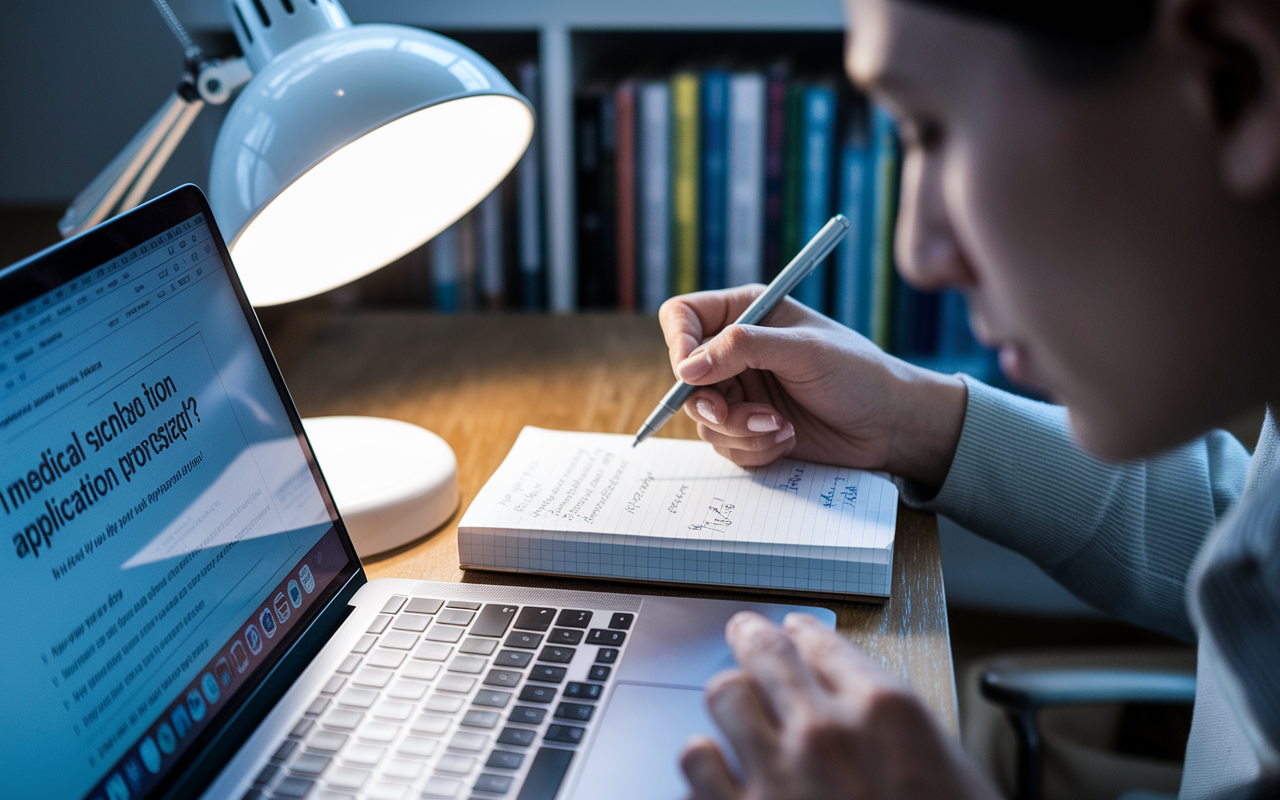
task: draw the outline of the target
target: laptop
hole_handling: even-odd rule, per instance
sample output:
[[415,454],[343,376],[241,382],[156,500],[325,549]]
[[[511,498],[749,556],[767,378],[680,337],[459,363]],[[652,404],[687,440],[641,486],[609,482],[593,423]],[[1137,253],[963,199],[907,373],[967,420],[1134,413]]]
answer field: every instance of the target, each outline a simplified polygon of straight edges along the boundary
[[687,794],[676,757],[691,734],[718,735],[704,708],[702,688],[709,677],[734,663],[722,634],[727,619],[748,607],[775,619],[801,609],[833,626],[832,611],[771,604],[389,579],[367,581],[205,199],[195,186],[185,186],[0,272],[0,515],[8,534],[0,592],[4,609],[0,749],[5,796],[123,800],[131,798],[460,798],[674,800]]

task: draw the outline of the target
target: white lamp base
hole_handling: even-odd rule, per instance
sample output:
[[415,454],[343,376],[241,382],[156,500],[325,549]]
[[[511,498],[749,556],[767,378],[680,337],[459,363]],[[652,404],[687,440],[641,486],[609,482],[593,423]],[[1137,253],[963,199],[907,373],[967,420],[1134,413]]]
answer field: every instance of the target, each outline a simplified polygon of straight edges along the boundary
[[302,419],[303,424],[358,555],[365,558],[402,546],[443,525],[458,507],[457,460],[451,448],[440,436],[407,422],[375,417],[339,416]]

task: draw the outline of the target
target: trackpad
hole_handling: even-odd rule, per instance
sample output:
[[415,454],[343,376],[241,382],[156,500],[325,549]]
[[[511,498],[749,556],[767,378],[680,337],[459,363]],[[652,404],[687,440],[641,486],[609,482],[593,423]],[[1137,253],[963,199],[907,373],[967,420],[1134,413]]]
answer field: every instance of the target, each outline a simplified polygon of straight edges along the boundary
[[689,738],[695,734],[707,735],[718,741],[736,773],[739,769],[735,757],[707,712],[702,689],[620,683],[615,688],[595,741],[587,755],[586,766],[573,794],[574,798],[582,800],[684,800],[689,794],[688,785],[679,767],[678,758]]

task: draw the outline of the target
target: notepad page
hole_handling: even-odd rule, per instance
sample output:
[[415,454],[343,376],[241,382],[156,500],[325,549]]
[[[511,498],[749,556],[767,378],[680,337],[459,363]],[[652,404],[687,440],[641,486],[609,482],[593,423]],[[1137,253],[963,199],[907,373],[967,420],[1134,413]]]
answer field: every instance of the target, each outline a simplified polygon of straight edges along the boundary
[[619,537],[648,546],[815,558],[848,558],[851,550],[859,551],[856,560],[888,566],[891,559],[897,501],[897,488],[884,476],[870,472],[785,459],[764,467],[744,468],[730,463],[705,442],[654,438],[632,449],[630,436],[555,431],[526,427],[501,465],[470,506],[460,524],[460,530],[559,532],[563,534],[602,534],[601,541]]

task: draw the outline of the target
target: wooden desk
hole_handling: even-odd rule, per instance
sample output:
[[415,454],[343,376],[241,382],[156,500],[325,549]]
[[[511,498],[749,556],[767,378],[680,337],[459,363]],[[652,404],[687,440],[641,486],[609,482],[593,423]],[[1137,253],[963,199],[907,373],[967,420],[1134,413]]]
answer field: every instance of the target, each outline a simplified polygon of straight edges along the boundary
[[[673,380],[659,326],[653,318],[606,314],[565,317],[506,315],[449,316],[410,312],[364,312],[342,315],[298,315],[267,331],[293,396],[303,415],[366,414],[406,420],[435,431],[451,444],[458,457],[461,505],[464,509],[505,456],[523,426],[633,434]],[[837,612],[839,630],[921,694],[946,729],[957,732],[955,688],[935,517],[900,507],[890,599],[882,605],[805,600]],[[440,530],[403,549],[365,564],[368,577],[410,577],[423,579],[761,600],[758,595],[459,570],[456,537],[458,513]],[[695,438],[693,421],[680,414],[663,431],[663,435]],[[780,602],[797,602],[796,597],[777,597]]]

